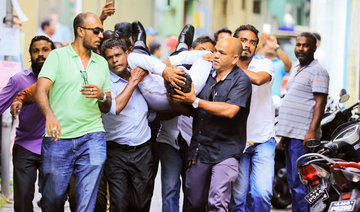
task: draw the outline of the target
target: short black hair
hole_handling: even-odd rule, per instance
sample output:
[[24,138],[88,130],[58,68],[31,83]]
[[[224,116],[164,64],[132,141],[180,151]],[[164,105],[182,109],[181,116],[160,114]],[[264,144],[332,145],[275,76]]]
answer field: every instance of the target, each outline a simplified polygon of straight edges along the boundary
[[221,28],[214,33],[214,37],[215,43],[218,41],[218,35],[221,33],[225,33],[223,32],[228,33],[231,35],[232,33],[233,32],[226,27],[222,27],[224,28]]
[[317,40],[321,41],[321,37],[319,33],[314,32],[313,34],[316,38]]
[[29,48],[29,52],[31,56],[31,50],[33,43],[41,40],[44,40],[50,43],[51,44],[51,48],[52,50],[55,49],[55,46],[52,40],[47,37],[43,35],[38,35],[40,36],[34,36],[36,37],[32,38]]
[[73,26],[74,34],[75,38],[77,38],[77,28],[83,26],[84,20],[90,15],[96,15],[92,13],[79,13],[75,18],[73,22]]
[[298,37],[307,37],[309,38],[313,41],[313,45],[316,47],[317,40],[314,34],[310,32],[303,32],[299,34]]
[[258,33],[259,31],[252,25],[248,24],[246,25],[242,25],[235,30],[234,35],[235,38],[238,38],[239,36],[240,31],[251,31],[255,34],[257,39],[257,44],[259,41]]
[[101,51],[103,56],[105,57],[105,50],[107,49],[111,49],[115,47],[120,47],[125,53],[127,50],[127,49],[126,45],[122,42],[123,41],[117,38],[113,38],[115,39],[111,39],[106,41],[105,42],[103,46]]
[[50,25],[51,21],[51,19],[46,19],[42,21],[41,24],[41,29],[44,30],[46,26],[47,27]]
[[127,38],[131,36],[132,36],[132,25],[130,23],[126,22],[119,22],[121,23],[117,23],[114,28],[114,31],[119,38]]
[[208,36],[200,36],[194,40],[192,44],[192,48],[194,48],[199,44],[205,43],[209,42],[215,46],[216,44],[214,40],[213,40]]
[[158,42],[154,41],[150,42],[149,45],[150,53],[153,54],[156,50],[160,48],[161,46]]
[[103,32],[103,39],[102,37],[100,46],[106,41],[110,39],[111,39],[115,38],[115,34],[114,32],[110,30],[107,30]]

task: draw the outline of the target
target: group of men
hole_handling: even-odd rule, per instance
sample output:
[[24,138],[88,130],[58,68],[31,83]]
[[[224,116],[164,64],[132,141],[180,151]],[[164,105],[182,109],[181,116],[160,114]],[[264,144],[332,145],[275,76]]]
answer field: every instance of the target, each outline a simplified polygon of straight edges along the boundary
[[[95,53],[104,39],[102,23],[98,17],[91,13],[80,13],[73,21],[75,40],[68,46],[55,50],[52,41],[43,36],[35,36],[29,48],[33,67],[14,76],[0,94],[1,112],[11,105],[12,114],[19,114],[20,121],[14,147],[14,189],[15,211],[28,211],[32,206],[37,169],[40,173],[41,208],[45,211],[63,211],[69,187],[75,187],[75,211],[106,211],[106,204],[99,207],[97,199],[106,197],[107,183],[110,195],[110,211],[149,211],[158,161],[157,157],[161,161],[162,211],[179,211],[179,197],[182,177],[184,196],[183,211],[270,211],[274,170],[275,139],[274,112],[271,95],[274,72],[271,60],[254,58],[259,39],[257,29],[249,24],[238,27],[233,36],[218,37],[216,44],[209,38],[203,37],[193,41],[194,27],[186,25],[180,35],[176,51],[163,63],[151,57],[147,48],[145,31],[139,22],[125,24],[121,30],[115,30],[116,37],[112,36],[103,43],[99,55]],[[311,33],[302,33],[297,38],[295,53],[300,63],[292,73],[287,94],[280,112],[277,134],[282,136],[281,143],[287,146],[286,154],[289,184],[292,190],[293,200],[292,205],[293,211],[307,211],[303,198],[305,190],[297,176],[294,164],[297,158],[304,153],[302,143],[317,137],[320,120],[325,106],[328,87],[328,74],[313,58],[317,41]],[[151,132],[148,122],[155,118],[162,122],[155,145],[150,142]],[[131,35],[120,36],[126,28],[131,29]],[[69,185],[71,176],[75,176],[75,183]],[[149,113],[149,107],[156,110]],[[25,89],[36,82],[32,87]]]

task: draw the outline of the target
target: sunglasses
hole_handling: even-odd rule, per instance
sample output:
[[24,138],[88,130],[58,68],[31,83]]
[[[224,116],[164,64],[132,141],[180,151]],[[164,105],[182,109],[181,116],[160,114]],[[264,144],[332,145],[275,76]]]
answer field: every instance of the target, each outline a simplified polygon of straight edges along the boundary
[[82,71],[80,70],[81,75],[84,81],[83,84],[84,85],[90,84],[88,83],[88,79],[87,72],[86,71]]
[[87,30],[92,30],[95,35],[97,35],[101,32],[102,34],[104,31],[104,29],[102,28],[97,27],[95,28],[88,28],[80,26],[80,28]]

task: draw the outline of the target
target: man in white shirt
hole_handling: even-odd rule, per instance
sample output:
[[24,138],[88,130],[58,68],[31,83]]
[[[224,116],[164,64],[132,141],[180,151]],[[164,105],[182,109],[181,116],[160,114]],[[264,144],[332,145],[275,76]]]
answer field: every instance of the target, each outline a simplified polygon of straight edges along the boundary
[[253,25],[242,25],[235,31],[234,36],[242,42],[243,50],[237,65],[248,75],[252,83],[252,91],[250,109],[247,124],[247,140],[245,150],[240,160],[239,171],[239,175],[233,187],[232,196],[230,207],[230,211],[270,211],[272,192],[272,183],[274,176],[274,157],[275,153],[274,124],[274,109],[271,95],[272,91],[272,85],[274,78],[274,69],[270,60],[254,58],[256,48],[259,40],[258,35],[258,31]]

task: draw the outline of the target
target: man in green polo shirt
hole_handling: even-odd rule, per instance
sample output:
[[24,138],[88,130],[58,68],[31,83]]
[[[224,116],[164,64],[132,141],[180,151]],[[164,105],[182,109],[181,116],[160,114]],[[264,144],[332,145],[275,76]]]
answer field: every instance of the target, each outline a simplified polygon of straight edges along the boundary
[[51,53],[44,64],[39,76],[35,97],[37,103],[46,120],[46,131],[42,146],[42,177],[41,187],[42,193],[41,206],[43,211],[63,211],[66,198],[66,190],[73,171],[76,178],[76,211],[93,211],[95,206],[97,190],[106,157],[106,146],[105,135],[100,112],[106,113],[110,110],[111,102],[109,72],[106,60],[93,52],[100,44],[100,40],[103,36],[103,30],[101,22],[96,15],[89,13],[80,13],[74,20],[75,41],[68,46],[57,50]]

